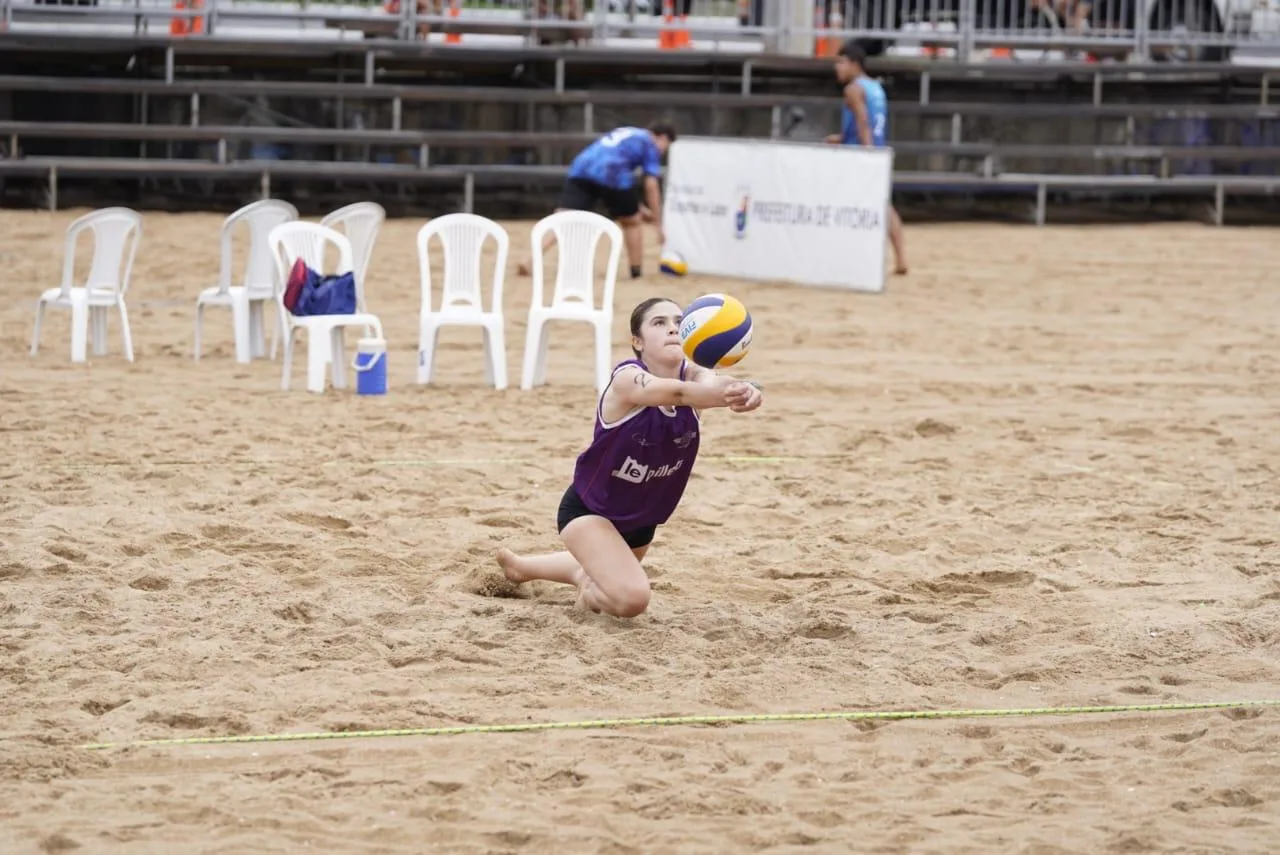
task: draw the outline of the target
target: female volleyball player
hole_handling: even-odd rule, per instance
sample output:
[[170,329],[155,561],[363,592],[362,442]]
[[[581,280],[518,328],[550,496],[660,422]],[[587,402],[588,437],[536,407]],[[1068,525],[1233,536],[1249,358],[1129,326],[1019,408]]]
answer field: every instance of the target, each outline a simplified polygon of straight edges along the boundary
[[678,334],[682,309],[669,299],[650,298],[637,305],[629,318],[634,357],[618,364],[597,404],[593,442],[577,459],[573,481],[561,499],[557,524],[567,551],[537,556],[520,556],[505,548],[498,551],[498,561],[508,579],[516,583],[541,580],[578,586],[578,606],[619,617],[633,617],[644,612],[650,602],[650,583],[640,563],[648,550],[658,526],[666,522],[680,502],[699,448],[699,411],[720,406],[741,413],[757,409],[764,400],[759,385],[718,374],[685,361]]

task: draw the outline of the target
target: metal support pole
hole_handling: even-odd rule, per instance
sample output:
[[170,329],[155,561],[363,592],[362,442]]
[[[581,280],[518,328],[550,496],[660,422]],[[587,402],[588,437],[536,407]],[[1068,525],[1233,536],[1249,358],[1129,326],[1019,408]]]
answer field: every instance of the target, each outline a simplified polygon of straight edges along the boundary
[[1103,79],[1101,73],[1095,73],[1093,77],[1093,104],[1096,106],[1101,105],[1103,100]]
[[594,108],[592,102],[587,102],[584,106],[584,133],[590,134],[594,132]]
[[224,165],[227,161],[227,140],[223,138],[218,140],[217,145],[217,162]]
[[[149,122],[149,96],[145,93],[140,95],[139,104],[140,124],[146,126]],[[147,142],[144,140],[139,142],[139,157],[144,158],[147,156]],[[14,140],[16,148],[16,136]]]
[[748,60],[743,63],[741,90],[742,96],[747,96],[751,95],[752,76],[753,67],[751,61]]
[[168,45],[165,50],[164,57],[165,80],[166,84],[172,84],[174,81],[174,49],[172,45]]
[[[1136,64],[1144,64],[1150,61],[1150,27],[1149,12],[1144,11],[1135,15],[1134,24],[1134,46],[1129,62]],[[1143,10],[1150,8],[1140,3],[1136,8]]]
[[269,172],[265,171],[261,174],[260,183],[260,191],[262,200],[269,199],[271,195],[271,185]]
[[474,213],[474,198],[475,194],[474,177],[473,173],[469,172],[465,174],[464,183],[464,190],[463,211],[466,213]]
[[[593,28],[590,40],[591,44],[604,44],[607,39],[609,33],[608,14],[608,7],[606,3],[595,3],[593,10]],[[536,37],[536,33],[530,34]]]
[[1219,227],[1224,226],[1225,214],[1225,192],[1223,182],[1217,182],[1215,189],[1215,202],[1214,217],[1215,225]]
[[198,127],[200,123],[200,97],[199,93],[193,93],[190,97],[191,119],[190,123],[192,127]]
[[558,57],[555,62],[554,69],[554,91],[558,94],[565,92],[565,63],[563,57]]
[[776,105],[771,108],[771,122],[770,139],[778,139],[781,132],[781,117],[782,111],[781,106]]
[[419,168],[423,170],[427,169],[429,165],[429,145],[425,143],[419,145]]
[[1037,186],[1035,217],[1035,222],[1037,226],[1042,226],[1045,224],[1047,199],[1047,186],[1042,183]]
[[973,59],[975,51],[976,15],[976,3],[972,0],[961,0],[959,7],[959,19],[958,34],[959,38],[956,48],[956,61],[961,64],[967,64]]
[[53,165],[50,169],[49,182],[49,209],[52,213],[57,211],[58,193],[58,184],[57,167]]
[[398,131],[402,130],[402,100],[399,96],[395,96],[392,101],[392,131]]
[[805,0],[776,0],[766,7],[767,24],[774,28],[776,45],[768,45],[765,49],[784,54],[811,57],[814,53],[814,6]]
[[364,56],[365,86],[373,86],[375,82],[375,61],[372,51],[366,51]]
[[928,105],[930,101],[931,74],[926,70],[921,76],[919,103],[922,105]]

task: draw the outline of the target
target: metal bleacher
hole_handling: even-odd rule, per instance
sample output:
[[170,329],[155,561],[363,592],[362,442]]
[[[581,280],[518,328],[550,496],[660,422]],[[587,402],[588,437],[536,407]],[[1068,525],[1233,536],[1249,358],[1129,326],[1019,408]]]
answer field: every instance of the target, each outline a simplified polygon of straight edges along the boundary
[[[394,48],[274,45],[300,67],[244,80],[206,69],[263,52],[262,45],[115,38],[101,44],[99,54],[151,58],[132,76],[53,75],[0,64],[0,98],[19,92],[182,100],[181,121],[40,121],[0,118],[0,182],[8,177],[47,182],[47,205],[57,208],[60,184],[76,178],[146,180],[160,178],[222,180],[251,185],[265,197],[275,181],[325,180],[444,186],[462,194],[461,210],[469,211],[493,188],[555,185],[563,178],[570,155],[606,129],[599,117],[623,113],[636,116],[679,110],[711,117],[711,125],[753,125],[761,137],[782,138],[795,111],[831,111],[838,103],[830,92],[828,62],[805,57],[654,52],[639,58],[626,52],[524,47],[499,51]],[[1212,200],[1213,221],[1223,224],[1228,197],[1275,195],[1280,188],[1280,147],[1264,145],[1036,142],[965,139],[964,123],[984,119],[1010,128],[1051,120],[1280,122],[1280,106],[1270,101],[1277,70],[1208,66],[1066,64],[975,68],[967,65],[915,61],[883,65],[884,71],[910,80],[911,95],[891,99],[895,128],[917,121],[952,125],[947,138],[893,138],[896,158],[916,165],[895,172],[895,190],[946,193],[992,192],[1033,198],[1035,223],[1044,223],[1051,194],[1074,192],[1168,194]],[[261,126],[202,121],[201,104],[216,98],[362,103],[387,119],[385,127]],[[571,109],[578,129],[426,129],[410,118],[422,106]],[[134,156],[27,153],[52,140],[138,143]],[[243,155],[256,144],[304,145],[313,155],[300,160]],[[531,84],[473,85],[471,79],[484,79],[537,65],[546,72]],[[1063,100],[1015,99],[1014,89],[1037,82],[1062,86]],[[1139,83],[1167,89],[1142,101],[1108,102],[1106,93]],[[343,52],[356,57],[342,82],[316,78],[315,67],[331,68]],[[1230,78],[1236,94],[1215,101],[1202,96]],[[502,152],[538,152],[537,162],[502,162]],[[1031,159],[1042,166],[1034,171],[1010,170],[1002,164]],[[1209,172],[1181,174],[1179,163],[1212,164]],[[382,159],[349,156],[352,147],[381,150]],[[382,82],[386,77],[405,78],[404,63],[415,68],[414,82]],[[21,43],[28,52],[50,48],[27,36]]]

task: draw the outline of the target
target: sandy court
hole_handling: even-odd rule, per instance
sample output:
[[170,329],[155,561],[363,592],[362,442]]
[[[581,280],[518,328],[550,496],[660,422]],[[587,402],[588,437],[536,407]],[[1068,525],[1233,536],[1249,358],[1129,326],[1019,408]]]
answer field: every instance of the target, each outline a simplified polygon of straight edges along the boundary
[[[1280,710],[865,723],[794,723],[82,751],[84,741],[692,714],[1186,702],[1280,698],[1280,470],[1279,231],[1176,225],[1046,228],[968,225],[907,226],[914,272],[879,296],[700,278],[619,282],[614,353],[622,359],[629,308],[656,291],[680,300],[729,289],[754,311],[756,346],[739,373],[766,384],[766,407],[751,415],[712,412],[685,503],[652,550],[653,608],[630,623],[576,612],[567,587],[512,591],[494,576],[494,549],[555,549],[554,509],[592,425],[588,330],[554,330],[548,387],[518,391],[529,280],[507,278],[509,391],[484,388],[478,331],[445,330],[434,387],[414,386],[419,291],[413,220],[388,221],[373,256],[367,295],[388,329],[392,388],[386,398],[306,394],[300,356],[291,393],[279,391],[280,361],[234,364],[229,312],[209,312],[204,361],[191,361],[194,295],[213,281],[221,216],[148,214],[130,298],[137,363],[124,363],[114,320],[109,355],[70,365],[67,312],[50,311],[39,357],[27,357],[37,293],[56,284],[65,227],[78,213],[0,212],[0,646],[0,848],[3,852],[1035,852],[1268,852],[1280,837]],[[513,264],[527,252],[529,223],[510,223]],[[782,463],[725,458],[787,454]]]

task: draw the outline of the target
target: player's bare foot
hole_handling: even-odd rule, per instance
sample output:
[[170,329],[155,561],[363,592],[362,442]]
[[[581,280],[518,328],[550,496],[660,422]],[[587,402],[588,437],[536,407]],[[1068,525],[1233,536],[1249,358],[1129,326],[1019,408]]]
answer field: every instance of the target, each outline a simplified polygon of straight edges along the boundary
[[904,264],[900,263],[896,265],[894,272],[895,275],[908,275],[908,267]]
[[591,613],[599,614],[600,610],[595,604],[588,599],[585,586],[578,587],[578,595],[575,602],[575,608]]
[[500,548],[497,553],[497,561],[503,571],[505,577],[512,582],[518,584],[528,581],[528,578],[519,567],[520,561],[519,557],[508,548]]

